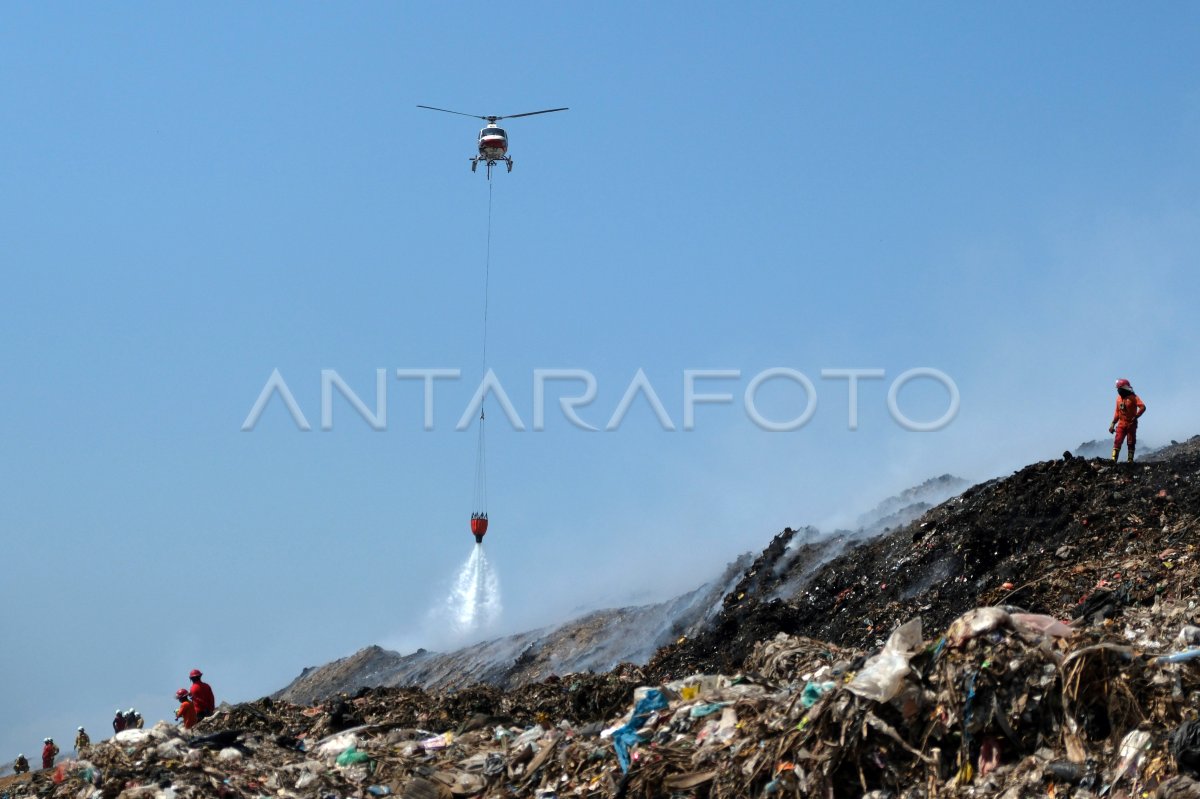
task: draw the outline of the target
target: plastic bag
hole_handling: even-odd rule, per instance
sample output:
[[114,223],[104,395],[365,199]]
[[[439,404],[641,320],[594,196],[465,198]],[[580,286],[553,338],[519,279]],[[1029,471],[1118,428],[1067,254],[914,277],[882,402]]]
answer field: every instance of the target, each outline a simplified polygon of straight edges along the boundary
[[151,740],[152,736],[150,730],[136,729],[127,729],[117,733],[113,736],[113,740],[122,744],[139,745]]
[[668,707],[668,703],[662,692],[657,689],[650,689],[636,703],[629,722],[613,732],[612,739],[622,771],[628,771],[630,763],[629,750],[641,740],[638,732],[654,712]]
[[316,749],[316,754],[323,757],[330,758],[334,758],[349,749],[356,747],[358,740],[357,736],[352,733],[346,733],[336,736],[323,742]]
[[801,698],[801,703],[804,708],[810,708],[816,704],[822,697],[837,685],[831,681],[829,682],[808,682],[804,687]]
[[1011,625],[1011,618],[1009,613],[1001,608],[995,607],[977,607],[967,612],[951,623],[947,631],[946,636],[952,646],[959,647],[969,640],[999,627]]
[[535,743],[545,736],[546,731],[540,724],[536,724],[523,732],[513,741],[512,746],[516,751],[527,745]]
[[1040,614],[1013,613],[1010,617],[1017,629],[1024,632],[1054,637],[1069,637],[1075,634],[1076,630],[1054,617]]
[[689,712],[689,717],[693,719],[705,717],[721,710],[728,703],[709,703],[693,706]]
[[356,747],[351,747],[339,755],[336,760],[336,764],[340,767],[345,767],[363,763],[370,761],[370,757],[367,753],[359,751]]
[[452,732],[448,731],[442,734],[418,741],[422,748],[427,751],[435,751],[445,749],[452,743],[454,736]]
[[880,702],[890,701],[900,692],[904,678],[910,671],[909,660],[922,643],[922,620],[918,617],[902,625],[893,632],[881,652],[871,657],[846,688],[857,695]]
[[736,734],[736,729],[738,722],[738,717],[733,707],[723,708],[721,717],[713,737],[715,741],[723,743],[730,741]]

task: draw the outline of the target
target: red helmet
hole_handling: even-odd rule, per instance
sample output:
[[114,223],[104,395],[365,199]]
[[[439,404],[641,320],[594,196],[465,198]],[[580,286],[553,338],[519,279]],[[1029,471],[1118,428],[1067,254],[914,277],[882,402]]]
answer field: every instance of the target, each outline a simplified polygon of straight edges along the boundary
[[183,700],[189,698],[189,691],[184,688],[179,688],[176,693],[176,698],[179,700]]
[[1129,380],[1123,378],[1116,380],[1115,385],[1118,390],[1123,389],[1133,390]]
[[197,669],[193,669],[188,676],[192,679],[198,679],[202,677],[202,672]]

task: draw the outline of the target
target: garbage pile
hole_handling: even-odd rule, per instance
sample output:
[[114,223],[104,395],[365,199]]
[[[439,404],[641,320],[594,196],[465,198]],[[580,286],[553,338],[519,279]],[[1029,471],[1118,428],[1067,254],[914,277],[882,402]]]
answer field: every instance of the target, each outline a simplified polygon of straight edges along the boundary
[[377,687],[308,706],[267,698],[229,707],[187,732],[163,723],[93,744],[87,758],[0,784],[0,795],[96,799],[223,797],[402,797],[406,799],[608,797],[869,797],[873,798],[994,797],[1200,797],[1200,440],[1192,440],[1146,463],[1117,465],[1067,456],[976,487],[909,524],[868,543],[797,540],[786,530],[749,568],[711,629],[663,648],[645,668],[627,665],[605,674],[568,674],[508,691],[482,685],[452,692]]
[[[1160,598],[1148,607],[1125,607],[1113,616],[1073,623],[1009,606],[972,607],[936,636],[926,638],[917,617],[894,629],[881,648],[867,652],[784,634],[758,643],[738,675],[698,674],[660,684],[639,684],[644,674],[633,668],[606,675],[570,675],[505,694],[484,687],[442,695],[411,689],[375,689],[309,707],[266,699],[222,709],[189,733],[161,721],[150,729],[128,730],[92,747],[88,760],[68,761],[7,788],[9,795],[110,799],[215,797],[401,797],[405,799],[452,799],[456,797],[861,797],[1076,796],[1200,796],[1200,629],[1196,601]],[[597,715],[576,696],[584,691],[623,697],[620,711]]]
[[1064,616],[1110,614],[1127,605],[1151,603],[1157,595],[1193,592],[1199,585],[1177,570],[1178,557],[1195,538],[1200,510],[1200,436],[1156,452],[1153,461],[1129,464],[1077,458],[1065,452],[1064,459],[1033,464],[1005,478],[977,485],[911,523],[866,542],[810,541],[788,529],[774,540],[727,596],[724,609],[707,631],[660,650],[645,668],[654,680],[668,680],[694,672],[735,672],[757,642],[778,632],[804,635],[851,647],[876,648],[897,625],[919,615],[934,630],[948,625],[965,608],[1004,603],[1022,606],[1032,612]]

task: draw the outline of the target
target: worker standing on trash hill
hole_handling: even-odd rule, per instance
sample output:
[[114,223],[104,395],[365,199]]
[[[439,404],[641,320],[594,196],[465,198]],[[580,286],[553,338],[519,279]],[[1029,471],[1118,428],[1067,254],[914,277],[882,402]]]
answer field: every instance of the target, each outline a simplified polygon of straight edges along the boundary
[[181,721],[184,729],[191,729],[197,722],[197,712],[194,703],[190,697],[188,689],[182,688],[176,692],[176,697],[181,703],[174,716]]
[[114,718],[112,722],[114,733],[118,733],[126,729],[126,723],[124,714],[122,710],[118,708],[115,712]]
[[1134,392],[1129,380],[1123,378],[1116,381],[1118,396],[1113,418],[1109,430],[1110,434],[1115,432],[1112,460],[1116,463],[1123,442],[1128,441],[1128,462],[1133,462],[1136,443],[1136,433],[1139,419],[1146,409],[1145,403]]
[[26,773],[29,771],[29,762],[22,752],[16,760],[14,764],[14,773],[18,775]]
[[55,756],[59,755],[59,749],[52,738],[44,738],[44,745],[42,753],[42,769],[50,769],[53,765]]
[[82,754],[90,747],[90,738],[86,732],[84,726],[77,727],[77,735],[75,739],[74,746],[77,753]]
[[202,720],[212,715],[215,709],[215,698],[211,687],[202,680],[202,672],[198,669],[193,669],[188,675],[192,683],[190,690],[190,697],[196,709],[198,720]]

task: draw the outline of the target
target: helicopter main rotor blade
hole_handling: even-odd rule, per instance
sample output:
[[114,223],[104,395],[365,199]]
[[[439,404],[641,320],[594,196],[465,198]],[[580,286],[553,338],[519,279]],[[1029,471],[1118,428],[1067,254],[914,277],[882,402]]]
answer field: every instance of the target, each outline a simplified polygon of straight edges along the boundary
[[485,120],[489,120],[489,117],[480,115],[474,115],[462,112],[422,105],[417,105],[418,108],[433,110],[476,118]]
[[504,119],[508,119],[528,116],[553,112],[569,110],[568,108],[564,107],[533,112],[529,112],[517,114],[496,117],[497,120]]

